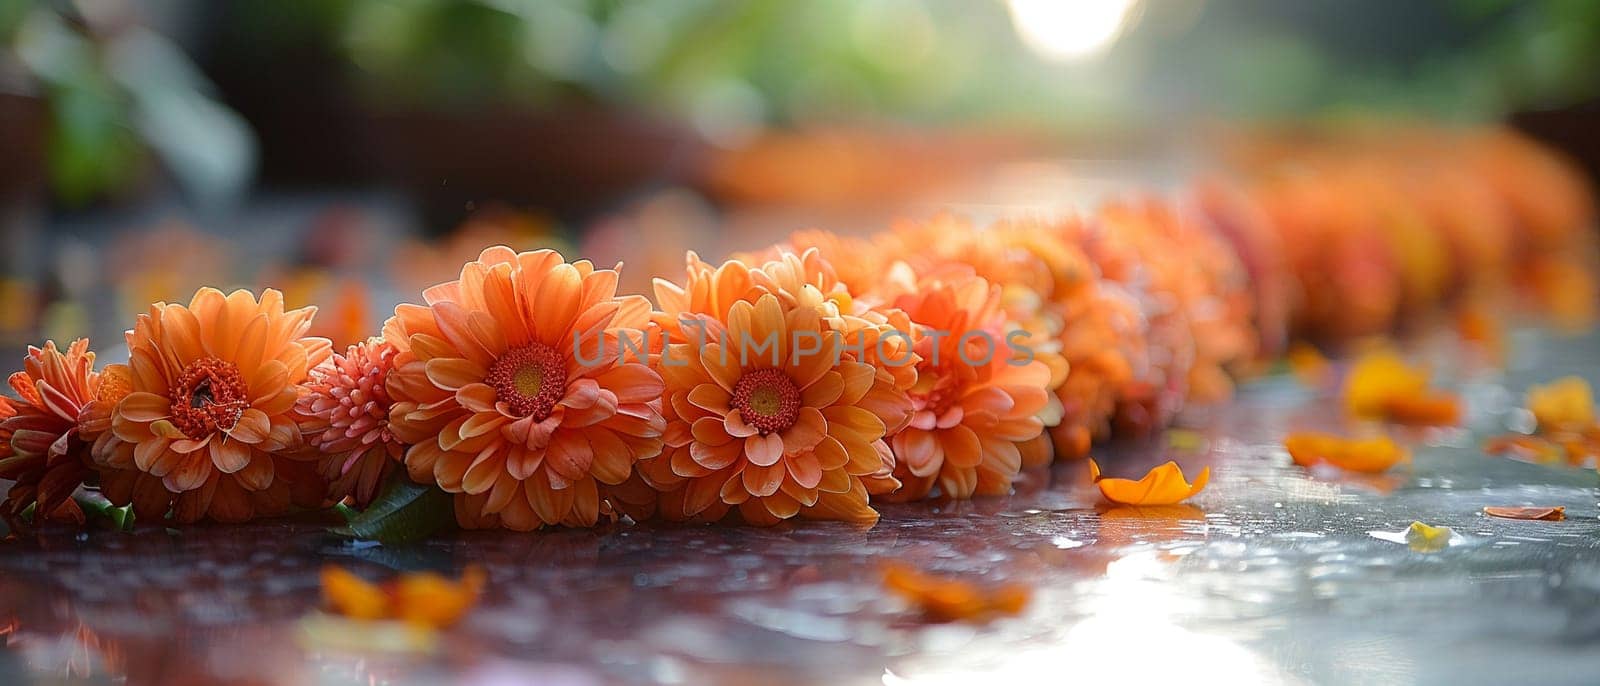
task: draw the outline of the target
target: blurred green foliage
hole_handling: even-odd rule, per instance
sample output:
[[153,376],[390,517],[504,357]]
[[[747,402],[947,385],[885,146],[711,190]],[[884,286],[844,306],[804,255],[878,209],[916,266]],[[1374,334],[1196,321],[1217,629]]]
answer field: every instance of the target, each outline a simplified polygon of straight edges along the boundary
[[1589,0],[1468,0],[1404,3],[1363,0],[1170,0],[1142,3],[1122,40],[1108,54],[1078,63],[1051,63],[1029,52],[1017,38],[1005,2],[957,0],[673,0],[339,0],[315,4],[366,94],[394,103],[440,107],[577,98],[664,108],[712,124],[782,123],[819,115],[888,116],[915,119],[1017,118],[1069,123],[1211,111],[1244,115],[1291,116],[1356,106],[1470,117],[1494,116],[1511,108],[1548,106],[1592,96],[1600,83],[1600,3]]
[[[1032,123],[1062,129],[1170,124],[1208,116],[1291,117],[1371,109],[1470,119],[1491,118],[1516,109],[1557,107],[1600,95],[1600,3],[1593,0],[1444,0],[1409,2],[1366,0],[1142,0],[1110,51],[1076,61],[1053,62],[1033,53],[1020,39],[1005,0],[239,0],[221,4],[179,0],[168,13],[229,21],[215,52],[265,47],[268,66],[276,51],[308,50],[337,71],[345,88],[378,107],[453,109],[579,102],[666,111],[713,139],[734,139],[765,126],[820,120],[890,118],[900,121]],[[245,126],[212,100],[204,79],[175,46],[139,21],[132,1],[0,0],[0,67],[17,62],[50,104],[49,174],[59,198],[74,205],[129,187],[156,158],[190,187],[220,195],[243,182],[251,151]],[[117,21],[95,21],[109,7]]]
[[69,207],[129,191],[143,179],[152,152],[189,191],[212,196],[233,192],[247,176],[251,149],[246,128],[229,112],[209,99],[204,79],[171,42],[136,22],[132,6],[122,2],[79,3],[0,0],[0,68],[25,75],[22,91],[43,99],[49,112],[46,145],[48,177],[56,198]]

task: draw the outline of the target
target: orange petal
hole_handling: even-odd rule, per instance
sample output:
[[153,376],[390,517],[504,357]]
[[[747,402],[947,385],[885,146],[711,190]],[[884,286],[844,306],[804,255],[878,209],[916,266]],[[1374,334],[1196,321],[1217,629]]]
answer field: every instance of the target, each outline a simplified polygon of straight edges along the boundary
[[394,583],[392,591],[395,618],[415,626],[438,629],[453,625],[477,603],[486,576],[480,568],[469,566],[458,583],[431,572],[405,573]]
[[163,396],[146,392],[134,392],[125,397],[117,406],[116,411],[123,419],[139,422],[147,422],[167,418],[170,413],[170,400]]
[[726,417],[723,423],[724,430],[730,435],[736,438],[745,438],[757,435],[760,430],[751,425],[742,418],[742,413],[738,410],[732,410]]
[[829,371],[821,376],[817,381],[802,389],[802,403],[808,407],[821,408],[834,404],[842,395],[845,389],[845,385],[842,375],[837,372]]
[[986,589],[962,580],[939,578],[900,564],[890,564],[884,568],[883,585],[935,621],[952,621],[980,619],[997,615],[1016,615],[1024,609],[1031,595],[1026,587],[1012,584]]
[[815,454],[809,451],[790,456],[785,461],[789,475],[792,477],[793,481],[803,488],[810,489],[816,488],[821,482],[823,472],[819,461]]
[[764,435],[758,434],[749,436],[745,440],[745,452],[750,462],[754,465],[762,467],[769,467],[776,464],[784,457],[784,442],[779,434],[774,433]]
[[687,395],[687,400],[695,406],[725,416],[729,411],[729,403],[731,395],[719,385],[712,383],[702,383],[694,387]]
[[389,612],[389,598],[380,588],[341,568],[329,565],[323,568],[321,575],[323,598],[330,608],[342,615],[356,619],[373,620],[384,618]]
[[[197,489],[204,485],[212,473],[213,458],[204,451],[197,451],[185,456],[163,477],[162,482],[170,491],[183,492]],[[212,441],[212,450],[216,450],[217,441]]]
[[1103,496],[1112,503],[1131,505],[1169,505],[1176,504],[1200,492],[1209,481],[1209,467],[1203,469],[1192,485],[1187,481],[1178,465],[1171,461],[1152,469],[1137,481],[1120,478],[1102,478],[1097,462],[1091,458],[1089,464],[1091,479],[1099,488]]
[[695,441],[711,446],[720,446],[730,442],[734,439],[725,428],[726,420],[719,417],[702,417],[694,422],[690,427]]
[[228,437],[223,437],[210,443],[210,453],[212,461],[217,468],[224,473],[232,473],[237,472],[244,468],[251,460],[251,449],[248,444]]
[[776,492],[781,484],[786,474],[786,469],[781,465],[766,467],[747,465],[743,471],[742,481],[744,488],[749,494],[757,496],[769,496]]
[[1389,398],[1384,404],[1385,413],[1388,419],[1398,423],[1425,426],[1452,426],[1460,424],[1462,413],[1461,401],[1455,395],[1444,393],[1427,393]]
[[822,413],[814,408],[802,406],[793,425],[781,433],[784,453],[810,452],[827,434],[827,423]]
[[737,349],[726,349],[718,343],[707,343],[700,347],[699,360],[716,383],[728,391],[732,391],[742,374],[742,370],[739,364]]
[[1386,436],[1363,439],[1346,439],[1333,435],[1315,432],[1295,432],[1285,438],[1284,445],[1296,464],[1309,468],[1319,463],[1327,463],[1348,471],[1375,473],[1386,471],[1396,464],[1409,458],[1409,453]]
[[[271,423],[268,415],[259,409],[249,408],[244,411],[231,429],[227,432],[230,437],[238,441],[250,444],[258,444],[266,440],[269,436],[271,428]],[[234,470],[223,470],[230,472]]]
[[1560,521],[1565,519],[1564,507],[1511,507],[1489,506],[1484,508],[1485,514],[1495,517],[1512,519],[1529,520],[1539,520]]
[[483,367],[472,361],[460,358],[438,358],[427,361],[425,369],[429,380],[439,388],[454,392],[471,384],[483,381],[487,373]]

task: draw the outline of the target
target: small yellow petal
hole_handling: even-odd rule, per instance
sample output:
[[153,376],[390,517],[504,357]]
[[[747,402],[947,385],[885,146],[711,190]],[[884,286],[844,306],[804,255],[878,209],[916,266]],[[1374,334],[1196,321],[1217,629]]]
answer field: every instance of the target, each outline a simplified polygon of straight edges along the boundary
[[1451,528],[1443,526],[1431,526],[1419,521],[1415,521],[1406,529],[1405,538],[1412,551],[1423,552],[1432,552],[1444,549],[1449,546],[1454,533]]

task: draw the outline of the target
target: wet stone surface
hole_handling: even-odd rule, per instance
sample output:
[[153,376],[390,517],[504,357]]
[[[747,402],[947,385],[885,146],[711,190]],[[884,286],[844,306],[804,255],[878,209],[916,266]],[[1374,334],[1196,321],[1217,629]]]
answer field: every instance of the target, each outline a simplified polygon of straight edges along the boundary
[[[1184,415],[1189,431],[1098,451],[1108,475],[1133,476],[1173,458],[1190,474],[1211,465],[1211,486],[1185,506],[1139,509],[1101,505],[1081,462],[1029,474],[1010,498],[957,503],[886,506],[875,529],[807,522],[768,530],[644,525],[535,533],[459,533],[407,547],[352,543],[324,534],[325,521],[304,520],[176,530],[142,527],[131,533],[50,529],[0,547],[0,683],[58,682],[207,683],[222,681],[289,683],[924,683],[1147,682],[1213,677],[1232,683],[1594,683],[1600,680],[1600,482],[1594,469],[1528,464],[1482,454],[1480,439],[1526,421],[1515,408],[1526,385],[1573,372],[1593,377],[1600,337],[1564,341],[1523,333],[1510,372],[1454,372],[1451,383],[1470,400],[1468,429],[1395,432],[1414,450],[1415,460],[1378,477],[1296,468],[1280,446],[1287,429],[1343,429],[1335,400],[1277,376],[1251,384],[1231,406]],[[385,651],[359,631],[317,629],[318,569],[331,562],[379,579],[401,570],[431,569],[453,574],[475,563],[490,575],[484,603],[426,653]],[[889,560],[982,583],[1021,582],[1034,590],[1024,614],[986,624],[927,624],[881,587],[881,564]],[[1399,536],[1414,519],[1455,529],[1453,545],[1435,552],[1413,552]],[[1566,506],[1566,522],[1487,519],[1485,505]],[[1445,372],[1470,368],[1447,347],[1427,353]]]

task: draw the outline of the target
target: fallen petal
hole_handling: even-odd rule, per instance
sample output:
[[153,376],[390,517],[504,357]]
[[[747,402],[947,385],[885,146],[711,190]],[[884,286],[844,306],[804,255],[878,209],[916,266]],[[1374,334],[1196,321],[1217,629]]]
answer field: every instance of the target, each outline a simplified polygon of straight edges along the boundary
[[1565,519],[1564,512],[1565,508],[1561,506],[1553,507],[1510,507],[1488,506],[1483,509],[1484,513],[1490,516],[1510,519],[1560,521]]
[[940,578],[900,564],[889,564],[884,567],[883,584],[890,591],[901,597],[933,621],[981,620],[995,617],[1017,615],[1026,607],[1031,595],[1026,587],[1015,584],[1007,584],[990,588],[983,588],[963,580]]
[[1091,479],[1099,488],[1104,498],[1113,503],[1128,505],[1173,505],[1197,494],[1203,490],[1209,479],[1209,467],[1203,469],[1192,485],[1187,481],[1178,465],[1171,461],[1152,469],[1137,481],[1127,479],[1102,477],[1097,462],[1091,458],[1089,464]]
[[1408,452],[1386,436],[1361,439],[1346,439],[1335,435],[1317,432],[1293,432],[1284,439],[1284,446],[1295,463],[1304,467],[1311,467],[1325,462],[1346,471],[1377,473],[1385,471],[1402,461],[1409,459]]
[[1432,526],[1415,520],[1405,532],[1405,540],[1414,552],[1431,552],[1441,550],[1449,546],[1454,533],[1451,528],[1443,526]]

